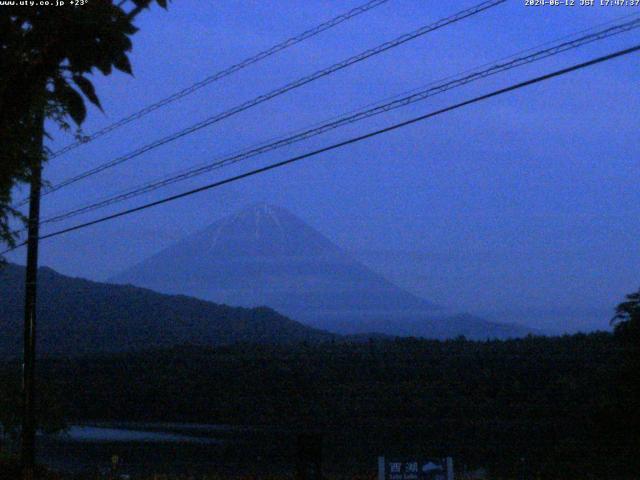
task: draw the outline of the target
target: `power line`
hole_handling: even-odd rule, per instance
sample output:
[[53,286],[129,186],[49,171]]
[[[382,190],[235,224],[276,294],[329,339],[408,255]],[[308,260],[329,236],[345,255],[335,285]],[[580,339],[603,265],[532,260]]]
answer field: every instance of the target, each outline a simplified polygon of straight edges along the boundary
[[517,57],[518,54],[512,55],[510,61],[496,64],[482,70],[477,69],[470,74],[462,76],[441,84],[431,82],[432,87],[409,95],[371,108],[342,116],[335,120],[281,139],[239,152],[217,161],[186,170],[153,182],[149,182],[119,194],[44,219],[41,224],[57,222],[145,194],[174,183],[195,177],[254,156],[283,147],[358,121],[421,101],[436,95],[486,77],[528,64],[640,27],[640,17],[630,21],[543,49],[522,57]]
[[[278,168],[324,153],[414,124],[445,113],[513,91],[585,68],[640,51],[640,43],[638,45],[559,70],[488,93],[399,123],[319,149],[231,177],[200,187],[132,208],[53,232],[39,237],[40,241],[111,220],[186,197]],[[25,244],[24,242],[1,253],[3,255]]]
[[477,5],[403,35],[333,65],[287,84],[266,94],[261,95],[228,110],[197,123],[180,131],[153,142],[108,162],[63,181],[44,190],[43,195],[51,193],[91,176],[137,157],[147,152],[195,132],[285,93],[343,69],[429,33],[506,2],[506,0],[487,0]]
[[[384,103],[419,91],[425,88],[436,84],[440,82],[451,80],[461,75],[469,74],[483,68],[488,67],[495,63],[509,60],[519,55],[523,55],[541,48],[558,43],[595,30],[633,17],[637,18],[640,14],[636,13],[632,13],[614,18],[607,21],[596,24],[588,28],[579,30],[571,33],[533,46],[514,53],[457,73],[438,80],[432,81],[425,85],[403,92],[394,95],[352,110],[347,113],[336,116],[329,120],[333,120],[344,116],[351,113],[356,113],[371,106],[376,106]],[[323,124],[325,122],[318,122],[312,126]]]
[[334,27],[359,15],[375,8],[390,0],[372,0],[345,13],[292,37],[238,63],[207,77],[206,78],[119,120],[52,153],[49,158],[54,158],[62,155],[82,145],[90,142],[134,121],[139,119],[156,110],[185,97],[206,86],[273,55]]

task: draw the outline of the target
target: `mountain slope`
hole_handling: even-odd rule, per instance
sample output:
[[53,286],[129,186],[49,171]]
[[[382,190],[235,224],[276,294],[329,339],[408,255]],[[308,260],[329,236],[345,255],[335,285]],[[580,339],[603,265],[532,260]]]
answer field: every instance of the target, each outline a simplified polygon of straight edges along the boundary
[[[37,337],[40,353],[58,355],[125,351],[145,348],[173,346],[179,344],[189,344],[213,346],[238,342],[277,343],[330,340],[334,335],[307,327],[265,307],[252,309],[230,307],[184,296],[169,296],[141,288],[100,283],[64,276],[48,268],[41,268],[39,272]],[[0,270],[0,356],[14,356],[22,350],[22,320],[24,289],[24,268],[10,264]]]
[[112,279],[118,283],[129,283],[168,293],[182,293],[213,301],[245,306],[267,305],[288,315],[305,318],[309,315],[352,312],[379,314],[394,312],[410,313],[435,310],[433,305],[402,290],[354,260],[323,236],[284,209],[264,204],[258,204],[217,222],[201,232],[175,244]]
[[284,209],[266,204],[257,204],[214,223],[206,229],[171,246],[130,269],[112,278],[112,282],[136,285],[171,294],[185,294],[213,301],[248,307],[267,305],[290,317],[317,328],[351,334],[375,331],[393,335],[410,335],[443,338],[460,335],[468,335],[474,338],[516,336],[526,334],[527,330],[514,326],[495,324],[470,317],[444,319],[445,314],[435,305],[401,289],[354,259],[318,232]]

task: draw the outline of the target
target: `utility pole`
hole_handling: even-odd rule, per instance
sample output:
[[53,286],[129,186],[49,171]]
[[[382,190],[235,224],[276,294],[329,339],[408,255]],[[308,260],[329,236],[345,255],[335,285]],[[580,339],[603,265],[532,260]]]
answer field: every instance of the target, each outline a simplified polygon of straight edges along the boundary
[[22,402],[21,462],[23,480],[33,480],[35,464],[35,438],[36,430],[35,407],[35,371],[36,349],[36,306],[40,204],[44,124],[44,112],[40,112],[36,119],[38,131],[36,130],[34,154],[31,167],[30,196],[29,206],[25,295],[24,322],[24,346]]

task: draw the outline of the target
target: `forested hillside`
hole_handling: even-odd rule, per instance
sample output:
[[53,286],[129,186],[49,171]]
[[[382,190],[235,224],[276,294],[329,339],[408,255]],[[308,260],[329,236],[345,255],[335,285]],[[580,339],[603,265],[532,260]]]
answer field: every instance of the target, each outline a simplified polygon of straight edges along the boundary
[[[120,352],[145,348],[166,347],[185,343],[212,346],[241,342],[293,343],[291,342],[330,340],[334,335],[307,327],[286,317],[267,307],[249,309],[217,304],[181,295],[164,295],[149,290],[128,285],[113,285],[64,276],[48,268],[40,268],[39,273],[38,298],[38,350],[41,355],[72,355],[111,352]],[[0,270],[0,358],[18,355],[22,350],[22,332],[24,289],[24,267],[9,264]]]
[[461,339],[442,342],[408,339],[352,344],[347,343],[303,344],[293,347],[242,345],[212,349],[187,347],[69,360],[48,360],[39,367],[45,384],[55,385],[60,398],[64,398],[65,409],[74,420],[124,420],[283,425],[289,428],[318,428],[326,432],[329,450],[348,443],[348,451],[363,458],[373,458],[382,451],[420,451],[453,455],[471,464],[490,466],[495,472],[516,472],[522,458],[541,475],[562,472],[562,478],[584,478],[592,472],[624,472],[634,463],[634,439],[630,429],[638,420],[628,368],[622,350],[611,334],[600,333],[553,338],[534,337],[508,341],[472,342]]

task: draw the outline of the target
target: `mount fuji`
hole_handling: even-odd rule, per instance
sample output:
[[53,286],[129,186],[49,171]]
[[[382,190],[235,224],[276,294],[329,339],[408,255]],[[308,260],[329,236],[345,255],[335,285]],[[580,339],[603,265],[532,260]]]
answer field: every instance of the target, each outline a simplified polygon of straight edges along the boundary
[[445,338],[464,335],[470,338],[501,338],[525,335],[530,331],[516,325],[493,323],[466,314],[448,315],[438,306],[400,288],[359,262],[320,233],[283,208],[263,203],[249,207],[214,223],[202,231],[180,241],[109,280],[114,283],[130,284],[169,294],[183,294],[214,302],[245,307],[268,306],[294,319],[313,327],[345,334],[375,332],[393,335]]

